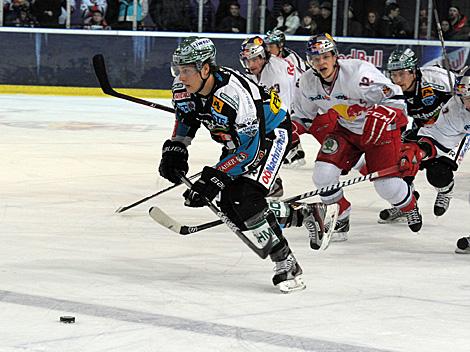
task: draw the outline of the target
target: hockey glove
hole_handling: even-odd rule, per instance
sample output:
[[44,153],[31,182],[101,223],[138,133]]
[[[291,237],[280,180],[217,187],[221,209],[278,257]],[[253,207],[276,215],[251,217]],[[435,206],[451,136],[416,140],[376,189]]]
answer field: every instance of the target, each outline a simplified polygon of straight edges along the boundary
[[401,177],[411,176],[415,176],[419,170],[421,162],[425,156],[425,153],[420,147],[417,143],[406,143],[402,145],[402,146],[400,151],[401,155],[399,163],[399,170],[401,174]]
[[185,197],[185,205],[189,207],[201,207],[206,205],[204,198],[211,201],[216,197],[218,193],[224,189],[231,179],[227,174],[211,167],[206,166],[203,170],[200,179],[194,183],[192,187],[184,192],[183,196]]
[[176,184],[181,183],[180,177],[181,173],[185,175],[188,171],[188,152],[186,147],[183,143],[175,141],[168,140],[163,144],[162,154],[162,158],[159,167],[159,172],[161,176],[170,181]]
[[[363,127],[362,143],[365,145],[377,144],[381,142],[386,139],[389,133],[392,124],[396,122],[397,113],[394,109],[379,105],[375,105],[367,110],[365,118],[364,129]],[[397,129],[395,125],[393,129]]]

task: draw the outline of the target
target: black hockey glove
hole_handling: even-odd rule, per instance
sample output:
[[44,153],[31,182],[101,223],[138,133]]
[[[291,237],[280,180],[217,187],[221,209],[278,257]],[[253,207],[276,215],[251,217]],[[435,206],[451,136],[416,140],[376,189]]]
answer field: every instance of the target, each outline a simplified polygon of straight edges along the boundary
[[176,184],[182,183],[181,182],[179,175],[183,174],[185,175],[188,171],[188,152],[186,147],[183,143],[175,141],[168,140],[163,144],[162,154],[162,158],[159,167],[159,172],[161,176],[170,181]]
[[194,183],[192,187],[184,192],[183,196],[185,197],[185,205],[189,207],[201,207],[206,205],[202,198],[204,197],[211,201],[216,197],[218,193],[224,189],[231,179],[227,174],[223,172],[208,166],[203,169],[200,179]]

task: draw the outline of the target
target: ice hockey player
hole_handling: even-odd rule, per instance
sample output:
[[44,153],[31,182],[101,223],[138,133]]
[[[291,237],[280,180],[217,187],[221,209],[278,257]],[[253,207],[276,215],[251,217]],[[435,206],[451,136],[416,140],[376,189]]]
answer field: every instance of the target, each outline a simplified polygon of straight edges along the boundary
[[[283,59],[294,65],[300,73],[300,74],[306,71],[309,67],[303,59],[293,50],[285,46],[286,38],[284,33],[280,29],[275,29],[267,32],[264,39],[268,50],[272,56],[275,56]],[[299,136],[301,132],[305,132],[305,129],[293,122],[293,136],[292,145],[289,153],[284,161],[285,166],[289,168],[296,168],[305,165],[305,153],[301,145]]]
[[[290,110],[296,89],[296,85],[300,75],[297,69],[290,63],[280,58],[271,55],[267,50],[266,45],[262,38],[258,36],[254,36],[244,40],[241,46],[239,54],[241,64],[250,78],[257,83],[269,89],[273,89],[278,93],[281,100]],[[282,179],[278,177],[273,185],[269,197],[281,197],[283,194]]]
[[[306,288],[301,276],[302,270],[291,250],[279,224],[274,215],[269,209],[265,199],[285,156],[290,138],[290,119],[286,108],[275,91],[268,92],[237,71],[216,65],[216,48],[209,38],[189,37],[180,43],[174,52],[171,65],[172,73],[175,78],[172,88],[176,119],[172,137],[163,144],[162,157],[159,167],[160,175],[174,183],[180,183],[180,175],[188,172],[188,147],[202,124],[210,133],[212,139],[222,145],[222,153],[215,167],[205,166],[201,177],[193,186],[184,193],[185,205],[191,207],[200,207],[206,205],[204,197],[211,201],[220,193],[220,207],[222,212],[245,233],[264,238],[267,233],[272,240],[272,247],[269,254],[276,267],[272,283],[285,293]],[[317,207],[305,207],[303,214],[312,219]]]
[[[457,78],[454,86],[455,96],[450,99],[442,108],[439,113],[439,116],[434,124],[420,128],[417,134],[417,142],[404,143],[401,167],[403,172],[413,176],[418,172],[421,162],[438,161],[443,156],[447,156],[449,152],[457,148],[458,152],[467,150],[470,146],[469,141],[464,138],[470,133],[470,70],[466,70]],[[453,168],[449,164],[444,162],[439,164],[437,170],[439,170],[439,178],[443,186],[448,186],[453,183]],[[456,253],[470,253],[470,237],[464,237],[458,240]]]
[[[338,115],[338,122],[333,132],[326,137],[317,156],[313,172],[313,181],[317,189],[338,182],[341,172],[350,170],[364,153],[369,173],[398,165],[400,156],[401,136],[401,127],[406,126],[408,119],[404,114],[405,104],[400,87],[394,84],[369,62],[356,59],[338,60],[338,50],[335,42],[329,34],[320,34],[310,38],[307,45],[307,59],[312,67],[301,76],[299,89],[300,93],[295,96],[293,114],[294,118],[315,121],[317,114],[324,111],[335,111]],[[406,213],[409,227],[414,233],[422,228],[422,218],[419,212],[416,200],[408,185],[398,172],[373,181],[376,192],[385,200]],[[338,231],[346,232],[349,228],[350,203],[344,198],[343,189],[322,193],[321,200],[326,204],[339,203],[340,212],[336,226]]]
[[[436,66],[418,67],[418,59],[416,55],[411,49],[397,49],[392,52],[388,61],[387,70],[392,81],[401,87],[406,98],[408,116],[412,118],[412,127],[402,133],[403,142],[416,141],[418,131],[421,127],[432,125],[437,119],[442,107],[452,96],[453,84],[450,84],[447,70]],[[443,179],[442,175],[449,175],[450,170],[457,171],[458,163],[459,147],[457,146],[446,154],[427,162],[422,162],[421,167],[425,169],[428,182],[437,189],[437,196],[434,205],[434,214],[439,217],[447,211],[452,195],[454,183]],[[397,208],[393,207],[381,211],[379,215],[379,223],[399,222],[406,219],[405,214]],[[415,177],[408,177],[404,180],[411,185]],[[449,72],[452,82],[456,80],[453,73]],[[416,190],[414,196],[418,196]]]

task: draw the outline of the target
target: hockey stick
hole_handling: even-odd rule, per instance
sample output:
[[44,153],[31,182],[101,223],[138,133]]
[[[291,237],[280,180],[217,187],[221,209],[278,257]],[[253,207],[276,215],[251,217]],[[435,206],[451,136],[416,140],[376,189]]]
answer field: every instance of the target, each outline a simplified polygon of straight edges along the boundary
[[138,98],[115,91],[112,87],[109,81],[104,58],[102,54],[98,54],[93,57],[93,65],[95,73],[97,77],[102,90],[105,94],[109,95],[126,100],[153,108],[173,113],[176,111],[173,108],[163,105]]
[[149,214],[156,222],[169,229],[181,235],[186,235],[201,231],[210,228],[223,224],[223,220],[216,220],[214,221],[192,226],[188,225],[183,225],[174,219],[169,216],[158,207],[154,206],[149,209]]
[[[219,221],[223,222],[225,224],[251,249],[260,257],[264,260],[268,255],[271,249],[273,240],[272,236],[268,236],[268,238],[260,236],[255,238],[256,243],[251,241],[226,215],[215,206],[212,202],[205,198],[202,198],[211,211],[219,217]],[[193,184],[191,182],[185,175],[181,175],[181,179],[184,184],[189,188],[191,188]],[[214,221],[211,223],[203,224],[198,226],[202,231],[202,227],[207,228],[216,226],[218,221]],[[175,225],[175,222],[167,222],[164,226],[170,228],[165,225]],[[162,220],[167,221],[172,218],[167,217]],[[154,210],[154,214],[157,214],[158,210]],[[262,244],[262,247],[258,247],[257,244]],[[178,222],[176,223],[175,229],[177,229]],[[166,216],[167,215],[160,211],[162,213]],[[159,209],[154,207],[153,209]],[[188,226],[189,229],[192,226]],[[157,219],[156,221],[160,223]],[[152,214],[150,214],[153,218]]]
[[286,203],[290,203],[312,197],[322,193],[345,187],[365,181],[370,179],[374,179],[392,174],[399,171],[399,166],[395,165],[369,174],[343,181],[337,183],[332,185],[326,186],[316,190],[304,193],[282,200],[281,201]]
[[445,68],[446,69],[452,96],[456,95],[455,94],[453,87],[452,78],[451,79],[450,68],[450,64],[449,60],[445,46],[442,29],[441,26],[439,19],[437,8],[437,1],[433,0],[433,10],[439,39],[441,43],[442,52],[444,60],[444,64]]
[[[223,223],[222,220],[209,222],[194,226],[188,225],[183,225],[170,217],[159,208],[157,207],[152,207],[149,211],[152,218],[157,222],[173,231],[182,234],[180,231],[188,231],[189,233],[193,233],[213,227],[217,226]],[[291,203],[303,199],[312,197],[320,193],[343,187],[345,187],[371,179],[386,176],[398,171],[398,166],[394,166],[356,178],[340,182],[336,184],[324,187],[320,189],[295,196],[282,201],[280,202],[286,202]],[[326,249],[332,233],[330,233],[325,248]]]
[[[170,186],[151,195],[141,199],[131,204],[117,208],[114,213],[121,213],[128,210],[153,198],[157,196],[173,189],[182,184],[174,184]],[[198,172],[198,173],[191,176],[188,178],[191,180],[201,175],[202,172]]]

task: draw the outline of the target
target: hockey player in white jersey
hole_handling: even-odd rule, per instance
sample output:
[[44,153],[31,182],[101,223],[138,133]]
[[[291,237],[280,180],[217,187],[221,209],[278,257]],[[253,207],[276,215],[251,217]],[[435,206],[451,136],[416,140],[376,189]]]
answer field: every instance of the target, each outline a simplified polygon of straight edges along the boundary
[[[397,49],[392,52],[387,63],[387,69],[393,82],[401,87],[406,98],[408,116],[413,119],[411,128],[403,132],[402,137],[404,142],[417,140],[417,134],[419,129],[424,126],[431,126],[437,119],[442,107],[452,96],[453,85],[449,81],[447,70],[434,66],[418,68],[418,59],[416,55],[410,48],[405,49]],[[434,214],[441,217],[448,209],[452,194],[454,182],[446,182],[452,171],[457,170],[458,164],[459,147],[457,146],[447,154],[420,165],[426,170],[427,181],[438,190],[434,206]],[[387,223],[400,221],[406,217],[398,208],[389,208],[381,211],[379,215],[379,223]],[[415,177],[406,177],[405,181],[411,185]],[[452,83],[455,79],[454,74],[449,72]],[[417,191],[414,196],[418,196]]]
[[[274,89],[279,95],[283,103],[291,109],[292,103],[300,73],[292,64],[280,58],[271,55],[267,49],[266,45],[263,39],[258,36],[250,37],[243,41],[240,50],[240,64],[244,67],[247,74],[253,81],[269,89]],[[281,197],[283,194],[282,178],[277,178],[269,195],[271,197]],[[305,161],[302,158],[302,161],[305,165]]]
[[[466,150],[470,148],[469,142],[465,137],[470,134],[470,71],[468,69],[457,78],[454,86],[455,96],[450,99],[443,107],[439,113],[439,117],[435,123],[429,126],[421,127],[417,133],[417,142],[404,143],[401,167],[403,172],[413,176],[417,173],[422,162],[435,161],[439,162],[442,156],[448,157],[449,153],[457,149],[460,156],[462,157]],[[453,170],[444,164],[438,169],[441,180],[445,185],[453,184]],[[470,253],[470,237],[464,237],[458,240],[456,253]]]
[[[301,73],[305,72],[309,67],[302,57],[293,50],[285,46],[286,38],[284,33],[280,29],[275,29],[267,32],[264,39],[267,45],[267,48],[271,55],[281,58],[293,64],[297,69]],[[294,123],[293,126],[293,134],[292,147],[284,162],[285,166],[290,167],[296,167],[305,165],[305,154],[300,143],[299,135],[303,132],[305,132],[303,128]]]
[[[407,124],[408,120],[404,114],[405,104],[400,87],[394,84],[370,63],[355,59],[342,60],[337,57],[338,53],[335,41],[329,34],[320,34],[310,38],[307,47],[307,58],[312,68],[302,75],[300,81],[299,93],[295,96],[293,108],[293,119],[315,120],[319,112],[332,111],[338,114],[338,121],[332,134],[327,135],[317,156],[313,172],[313,182],[318,189],[337,182],[342,172],[350,170],[364,153],[369,173],[398,165],[400,159],[401,133],[400,129]],[[375,189],[380,196],[394,206],[406,213],[409,227],[414,233],[422,228],[422,218],[419,212],[416,199],[407,183],[401,177],[397,167],[397,172],[373,181]],[[344,198],[342,188],[333,191],[322,193],[321,198],[325,204],[338,203],[341,208],[336,228],[349,228],[350,203]]]

